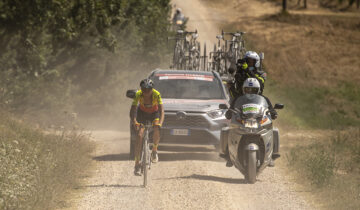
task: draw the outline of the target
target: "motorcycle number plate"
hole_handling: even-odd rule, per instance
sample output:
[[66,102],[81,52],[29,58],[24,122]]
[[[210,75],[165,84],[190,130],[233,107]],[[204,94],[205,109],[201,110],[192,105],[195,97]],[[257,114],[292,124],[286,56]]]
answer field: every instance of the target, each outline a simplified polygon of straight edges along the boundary
[[185,136],[189,136],[190,134],[190,133],[189,129],[172,129],[171,131],[171,135],[176,135]]
[[250,128],[257,128],[258,126],[257,122],[255,121],[245,121],[245,127]]

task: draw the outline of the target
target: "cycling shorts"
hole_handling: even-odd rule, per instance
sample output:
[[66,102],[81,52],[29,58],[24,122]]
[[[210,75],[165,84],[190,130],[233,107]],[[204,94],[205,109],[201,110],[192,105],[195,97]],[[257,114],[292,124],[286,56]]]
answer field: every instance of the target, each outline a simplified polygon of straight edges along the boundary
[[149,113],[142,111],[138,106],[136,119],[138,123],[140,123],[145,124],[147,120],[148,121],[149,121],[153,123],[155,120],[159,120],[160,115],[159,112],[160,111],[156,111],[152,113]]

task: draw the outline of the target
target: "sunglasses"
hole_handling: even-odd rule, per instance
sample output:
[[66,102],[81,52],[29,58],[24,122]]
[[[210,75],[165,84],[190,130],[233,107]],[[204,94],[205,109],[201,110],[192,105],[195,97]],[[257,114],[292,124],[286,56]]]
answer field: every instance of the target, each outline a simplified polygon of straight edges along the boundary
[[142,88],[140,89],[144,92],[149,92],[153,89],[151,88]]

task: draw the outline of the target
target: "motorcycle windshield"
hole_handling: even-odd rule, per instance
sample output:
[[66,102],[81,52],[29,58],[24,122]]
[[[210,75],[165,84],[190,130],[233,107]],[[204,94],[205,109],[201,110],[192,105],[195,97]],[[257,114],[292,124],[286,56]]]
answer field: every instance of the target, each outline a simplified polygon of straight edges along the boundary
[[268,104],[266,100],[263,96],[255,94],[244,94],[236,99],[234,107],[242,111],[244,118],[255,118],[263,115],[263,112],[268,108]]

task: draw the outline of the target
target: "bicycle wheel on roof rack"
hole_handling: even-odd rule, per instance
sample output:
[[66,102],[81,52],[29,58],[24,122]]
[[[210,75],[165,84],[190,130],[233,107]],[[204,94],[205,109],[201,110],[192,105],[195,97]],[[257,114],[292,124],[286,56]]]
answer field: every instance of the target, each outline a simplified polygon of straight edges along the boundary
[[203,58],[203,70],[206,71],[208,70],[207,65],[207,54],[206,47],[206,43],[204,43]]
[[200,70],[201,56],[201,47],[200,42],[197,42],[196,57],[195,70],[198,71]]

